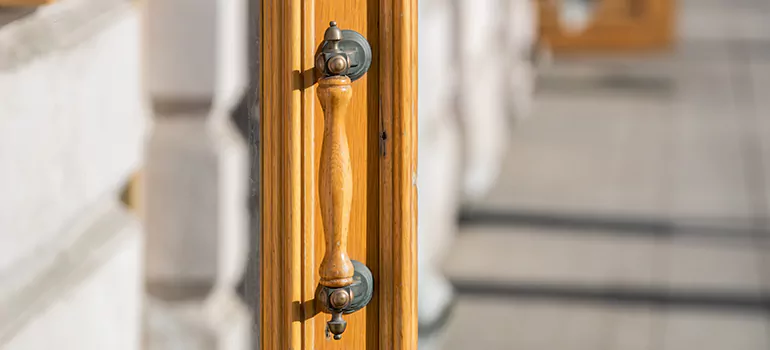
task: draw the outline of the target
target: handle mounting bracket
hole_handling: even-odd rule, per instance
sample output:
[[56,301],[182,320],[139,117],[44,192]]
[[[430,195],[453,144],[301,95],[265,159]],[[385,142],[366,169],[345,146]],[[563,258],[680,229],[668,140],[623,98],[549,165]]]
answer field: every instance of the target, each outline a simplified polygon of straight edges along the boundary
[[[324,40],[318,48],[315,60],[315,67],[322,77],[338,75],[345,75],[352,81],[359,79],[367,72],[371,65],[372,61],[372,50],[370,45],[363,35],[353,30],[340,30],[337,26],[336,22],[332,21],[324,36]],[[335,59],[335,57],[340,57],[340,59]]]

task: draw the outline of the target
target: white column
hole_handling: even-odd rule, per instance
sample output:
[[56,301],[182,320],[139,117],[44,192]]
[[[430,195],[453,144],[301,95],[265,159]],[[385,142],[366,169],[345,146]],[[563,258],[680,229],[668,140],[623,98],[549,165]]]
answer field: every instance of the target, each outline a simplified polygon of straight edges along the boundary
[[419,104],[418,108],[419,122],[418,212],[420,217],[418,221],[418,316],[421,329],[420,349],[437,349],[434,340],[438,334],[426,334],[425,329],[435,328],[442,315],[450,306],[453,296],[452,286],[441,271],[442,261],[456,231],[456,216],[459,203],[459,192],[461,169],[460,163],[462,154],[456,107],[454,99],[457,87],[457,58],[454,53],[456,42],[454,36],[456,32],[453,21],[454,11],[451,1],[431,0],[420,0],[419,5]]
[[146,240],[147,324],[145,328],[149,350],[179,349],[184,350],[203,349],[250,350],[250,314],[236,294],[235,288],[243,271],[247,248],[247,148],[229,120],[230,113],[240,98],[248,79],[246,65],[246,2],[239,0],[152,0],[145,3],[144,42],[145,83],[151,99],[155,118],[154,130],[146,148],[145,196]]
[[506,90],[505,96],[507,101],[508,114],[512,116],[515,122],[520,121],[529,117],[534,97],[534,91],[536,75],[535,57],[540,49],[536,47],[537,33],[537,11],[535,7],[536,2],[532,0],[505,0],[505,9],[502,13],[505,17],[502,21],[503,43],[504,67],[507,78],[505,82]]
[[498,175],[510,132],[507,107],[505,63],[505,51],[501,33],[501,22],[504,18],[500,10],[502,0],[457,0],[458,12],[458,38],[460,64],[458,69],[460,76],[459,90],[460,114],[463,131],[464,146],[463,197],[468,200],[474,200],[483,196],[494,183]]

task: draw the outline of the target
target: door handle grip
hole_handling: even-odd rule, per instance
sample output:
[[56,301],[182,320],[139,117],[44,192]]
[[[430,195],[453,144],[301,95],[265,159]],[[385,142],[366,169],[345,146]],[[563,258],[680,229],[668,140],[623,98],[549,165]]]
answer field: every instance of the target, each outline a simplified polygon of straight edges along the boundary
[[353,191],[353,175],[346,126],[346,120],[353,93],[351,82],[365,74],[371,63],[371,49],[367,41],[359,34],[353,31],[339,29],[334,21],[324,34],[324,41],[315,59],[317,72],[322,76],[318,82],[317,95],[324,114],[324,127],[319,174],[319,197],[325,237],[325,255],[319,267],[319,286],[316,299],[322,309],[332,315],[327,324],[327,331],[334,335],[334,339],[339,340],[347,325],[341,315],[354,312],[366,306],[373,294],[373,280],[371,272],[365,265],[351,260],[347,250]]
[[317,92],[324,114],[324,130],[320,164],[319,183],[319,195],[325,238],[326,250],[319,269],[320,284],[327,287],[337,288],[351,285],[353,281],[354,268],[347,252],[347,246],[353,187],[351,163],[345,121],[352,96],[352,89],[349,78],[345,76],[331,76],[320,79]]

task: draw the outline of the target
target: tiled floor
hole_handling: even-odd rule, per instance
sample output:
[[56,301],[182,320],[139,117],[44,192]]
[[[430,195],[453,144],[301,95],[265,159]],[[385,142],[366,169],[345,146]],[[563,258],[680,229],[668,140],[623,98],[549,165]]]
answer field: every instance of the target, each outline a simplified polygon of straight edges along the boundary
[[[533,117],[521,123],[512,135],[509,154],[499,183],[484,201],[467,208],[459,235],[446,263],[446,271],[458,289],[458,303],[448,322],[441,349],[677,350],[770,349],[770,168],[770,41],[731,46],[687,45],[671,56],[643,61],[605,61],[575,60],[559,63],[543,74]],[[770,12],[770,4],[761,10]]]
[[[759,154],[751,149],[759,146],[753,138],[760,125],[745,102],[752,91],[748,89],[750,83],[761,84],[742,72],[746,67],[721,63],[680,63],[649,67],[652,77],[645,77],[639,64],[615,65],[610,73],[575,73],[567,67],[560,72],[548,74],[537,98],[534,117],[521,123],[511,137],[509,157],[499,187],[477,209],[543,211],[598,215],[615,215],[685,219],[718,218],[745,220],[761,215],[752,175],[762,163]],[[585,83],[589,74],[604,75],[595,83]],[[580,63],[572,63],[573,67],[582,67]],[[644,79],[652,82],[635,83]]]
[[718,310],[673,309],[660,306],[626,305],[544,300],[506,301],[488,298],[463,297],[454,313],[454,318],[443,349],[529,349],[533,350],[554,349],[599,350],[603,349],[624,350],[642,350],[659,349],[663,350],[738,349],[768,349],[769,345],[766,316],[760,313],[753,313]]

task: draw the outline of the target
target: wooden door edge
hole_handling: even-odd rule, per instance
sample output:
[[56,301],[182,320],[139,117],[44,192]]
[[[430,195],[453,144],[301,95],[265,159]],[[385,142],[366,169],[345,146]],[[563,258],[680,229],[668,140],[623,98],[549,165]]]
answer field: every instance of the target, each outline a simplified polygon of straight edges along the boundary
[[381,0],[380,24],[388,27],[380,30],[380,55],[381,99],[380,118],[382,129],[379,136],[385,139],[385,149],[380,158],[380,280],[380,303],[381,349],[417,349],[417,192],[416,188],[417,160],[417,0]]

